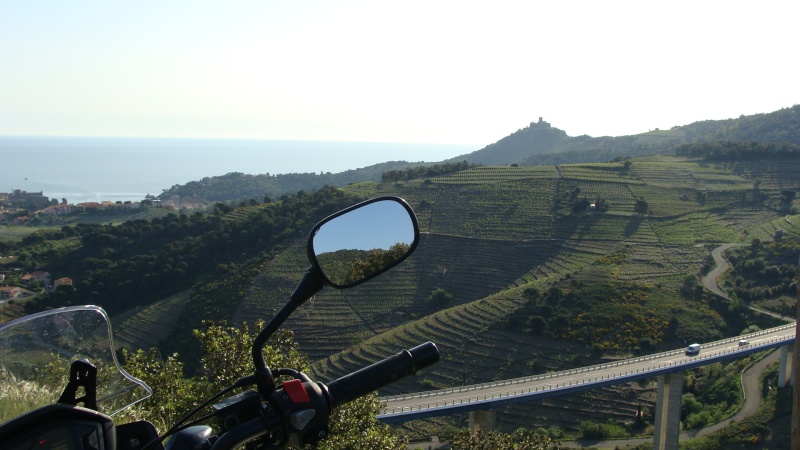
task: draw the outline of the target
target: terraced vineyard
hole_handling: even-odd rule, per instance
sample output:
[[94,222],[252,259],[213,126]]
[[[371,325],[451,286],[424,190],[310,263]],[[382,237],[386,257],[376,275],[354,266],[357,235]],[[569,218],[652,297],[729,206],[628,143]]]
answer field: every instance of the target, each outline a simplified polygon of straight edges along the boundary
[[699,191],[742,190],[752,188],[752,183],[744,178],[733,173],[721,165],[714,165],[688,160],[683,160],[673,157],[661,156],[657,157],[636,159],[632,167],[633,173],[645,184],[653,186],[673,188],[687,188]]
[[482,166],[456,173],[457,174],[434,178],[432,181],[436,183],[449,184],[490,184],[527,179],[554,179],[558,177],[558,173],[555,167],[549,166],[526,166],[514,167],[502,166],[498,167],[494,166]]
[[609,212],[613,214],[633,214],[635,199],[630,190],[627,183],[579,180],[571,179],[573,180],[562,180],[559,187],[562,192],[572,192],[577,188],[579,191],[578,197],[587,199],[592,202],[601,199],[609,202],[610,207]]
[[625,260],[619,263],[619,269],[616,276],[620,280],[648,283],[654,280],[667,280],[678,277],[683,274],[690,273],[702,264],[707,254],[706,250],[700,247],[652,245],[632,245]]
[[780,160],[778,161],[748,161],[747,163],[729,164],[730,170],[751,180],[759,180],[761,189],[771,189],[775,190],[790,189],[798,189],[798,183],[797,174],[800,173],[800,161],[790,160]]
[[[754,200],[752,181],[725,168],[667,157],[633,159],[631,171],[621,170],[621,164],[586,164],[539,168],[507,167],[479,168],[429,180],[352,186],[362,195],[399,195],[407,199],[417,212],[426,235],[416,254],[396,274],[386,277],[386,291],[371,285],[341,294],[350,300],[326,297],[324,302],[338,303],[343,312],[346,304],[359,311],[357,324],[348,312],[335,319],[360,332],[353,342],[330,355],[315,351],[312,371],[322,379],[331,379],[426,340],[439,344],[444,361],[425,372],[426,386],[443,387],[524,375],[582,365],[625,356],[612,354],[593,355],[585,346],[520,333],[514,324],[523,319],[516,316],[528,302],[525,292],[533,289],[541,293],[570,279],[585,283],[619,282],[659,287],[652,301],[662,303],[659,314],[691,315],[694,307],[683,303],[677,293],[686,274],[696,274],[710,253],[705,243],[744,242],[755,237],[771,240],[776,232],[800,233],[799,216],[780,217]],[[603,398],[609,403],[608,414],[626,414],[653,398],[653,384],[620,387],[562,399],[552,399],[532,409],[521,406],[507,408],[498,417],[498,424],[510,430],[533,423],[556,422],[567,428],[576,427],[573,410]],[[570,202],[578,198],[607,200],[608,211],[571,212]],[[437,287],[454,295],[450,305],[431,305],[426,297]],[[419,381],[412,379],[386,389],[382,395],[421,389]],[[648,201],[649,214],[634,213],[636,199]],[[722,320],[705,306],[702,313],[711,324]],[[689,324],[677,333],[704,332]]]
[[[303,306],[287,321],[287,328],[294,330],[299,343],[312,360],[343,350],[364,339],[382,333],[417,317],[421,317],[456,304],[468,303],[509,287],[578,268],[597,259],[602,253],[593,248],[570,248],[556,241],[519,242],[471,239],[451,236],[425,235],[416,253],[408,260],[379,279],[345,291],[324,290]],[[288,250],[268,265],[233,318],[235,322],[269,318],[284,304],[306,265],[298,248]],[[443,288],[454,297],[449,305],[432,304],[427,297],[437,288]]]
[[593,213],[575,217],[560,221],[557,231],[557,237],[566,239],[585,240],[600,240],[650,242],[654,243],[658,242],[658,237],[652,228],[650,220],[643,216],[629,215],[598,214]]
[[760,223],[747,229],[748,231],[747,236],[754,239],[757,238],[763,241],[768,241],[772,240],[781,233],[795,236],[800,235],[800,215],[786,215],[788,216],[778,217],[768,221]]
[[[774,193],[756,194],[751,173],[762,174],[762,189],[791,185],[790,172],[771,164],[734,172],[722,165],[702,165],[695,161],[662,156],[633,159],[627,171],[622,163],[585,164],[539,167],[479,167],[454,174],[427,179],[381,183],[368,182],[349,185],[345,191],[363,198],[393,194],[407,199],[417,213],[423,235],[415,255],[387,274],[347,291],[324,290],[297,310],[287,323],[312,364],[311,372],[322,380],[330,380],[382,358],[431,339],[442,351],[442,363],[424,373],[426,387],[445,387],[576,367],[628,356],[628,351],[594,352],[587,345],[531,334],[526,324],[532,299],[553,289],[570,289],[571,284],[617,283],[637,286],[650,295],[642,306],[668,324],[671,314],[678,324],[671,332],[674,339],[714,332],[683,320],[695,312],[722,329],[723,319],[706,305],[689,304],[678,292],[687,275],[697,274],[709,254],[707,244],[771,239],[780,234],[800,234],[800,215],[782,216],[764,204]],[[604,403],[604,418],[631,415],[638,403],[649,405],[653,397],[653,384],[623,386],[547,401],[534,407],[516,406],[503,409],[497,423],[509,431],[519,426],[548,426],[554,423],[568,429],[577,427],[577,419],[597,417],[589,406]],[[284,304],[308,265],[300,240],[267,262],[231,319],[234,323],[270,318]],[[412,378],[387,388],[381,395],[422,389],[421,380]],[[579,199],[606,201],[608,210],[572,208]],[[446,304],[432,300],[431,294],[441,288],[452,297]],[[648,213],[634,212],[638,199],[648,202]]]
[[689,213],[670,220],[652,220],[651,224],[659,238],[660,242],[664,244],[683,245],[689,245],[707,242],[736,242],[740,240],[741,233],[725,224],[718,215],[705,212]]
[[131,349],[146,349],[159,346],[162,340],[166,339],[190,299],[190,292],[188,290],[166,298],[154,304],[118,315],[113,318],[112,323],[116,345]]
[[628,184],[632,183],[637,184],[641,182],[634,174],[627,170],[619,163],[594,163],[592,164],[567,164],[559,166],[559,172],[562,178],[569,179],[588,181],[619,182]]

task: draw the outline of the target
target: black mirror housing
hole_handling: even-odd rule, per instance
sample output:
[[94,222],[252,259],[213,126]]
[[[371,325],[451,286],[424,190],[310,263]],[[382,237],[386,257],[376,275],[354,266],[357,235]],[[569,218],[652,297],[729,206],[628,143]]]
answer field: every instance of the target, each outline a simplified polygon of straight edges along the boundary
[[307,253],[313,269],[323,280],[324,284],[339,289],[352,287],[377,276],[398,264],[409,256],[418,245],[420,232],[418,222],[412,209],[403,199],[396,197],[379,197],[351,206],[324,219],[311,230],[307,245]]

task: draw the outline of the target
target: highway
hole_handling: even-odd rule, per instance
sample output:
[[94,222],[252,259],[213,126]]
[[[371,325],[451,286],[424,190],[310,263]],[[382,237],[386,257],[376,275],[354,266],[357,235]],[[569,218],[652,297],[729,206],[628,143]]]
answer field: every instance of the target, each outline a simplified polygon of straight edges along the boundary
[[[753,353],[790,344],[795,340],[795,323],[741,336],[703,344],[699,354],[692,356],[685,355],[685,348],[603,364],[532,376],[459,387],[379,398],[385,405],[384,411],[377,418],[385,423],[393,423],[476,410],[486,410],[511,403],[526,402],[598,388],[685,370],[720,361],[740,358]],[[747,340],[749,344],[739,345],[741,339]]]

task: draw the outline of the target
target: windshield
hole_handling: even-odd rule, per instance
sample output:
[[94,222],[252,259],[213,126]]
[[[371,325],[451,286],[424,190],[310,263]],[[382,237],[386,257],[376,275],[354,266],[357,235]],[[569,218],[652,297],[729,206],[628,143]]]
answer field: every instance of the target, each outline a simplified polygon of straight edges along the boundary
[[111,415],[150,396],[152,391],[145,383],[129,375],[118,363],[114,351],[110,322],[104,310],[96,306],[75,306],[47,311],[23,317],[0,325],[0,423],[40,407],[56,403],[67,384],[69,377],[70,364],[76,359],[86,359],[97,368],[97,405],[100,412]]

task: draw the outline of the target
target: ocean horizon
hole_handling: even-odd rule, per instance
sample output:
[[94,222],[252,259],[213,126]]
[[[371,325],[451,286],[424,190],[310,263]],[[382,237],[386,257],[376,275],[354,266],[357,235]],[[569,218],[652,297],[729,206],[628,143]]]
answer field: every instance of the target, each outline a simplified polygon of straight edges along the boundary
[[350,142],[231,139],[85,137],[46,137],[0,136],[0,192],[10,192],[15,189],[42,193],[49,198],[64,199],[73,204],[89,201],[140,201],[148,194],[158,195],[172,186],[233,172],[249,174],[337,173],[390,161],[436,162],[466,154],[479,149],[468,145]]

